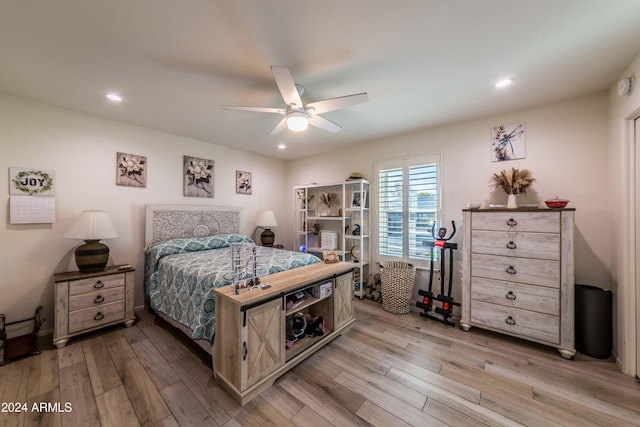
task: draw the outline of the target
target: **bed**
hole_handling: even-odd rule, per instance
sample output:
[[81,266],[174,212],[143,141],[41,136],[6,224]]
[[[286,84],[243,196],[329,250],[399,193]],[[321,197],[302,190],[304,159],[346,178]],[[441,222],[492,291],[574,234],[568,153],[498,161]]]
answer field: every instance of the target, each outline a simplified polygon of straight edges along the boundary
[[[145,271],[144,278],[145,302],[152,311],[184,332],[210,353],[215,331],[215,319],[214,288],[230,285],[233,281],[230,244],[238,242],[253,243],[250,237],[239,234],[240,208],[179,205],[146,205],[146,220]],[[260,246],[256,246],[257,256],[257,276],[262,276],[320,262],[314,255]]]

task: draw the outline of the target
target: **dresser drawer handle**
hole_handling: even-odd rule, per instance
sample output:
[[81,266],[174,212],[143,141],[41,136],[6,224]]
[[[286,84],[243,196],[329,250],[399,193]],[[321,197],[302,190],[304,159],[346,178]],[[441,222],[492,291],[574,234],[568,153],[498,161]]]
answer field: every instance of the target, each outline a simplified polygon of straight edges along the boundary
[[512,316],[508,316],[508,318],[504,321],[508,324],[511,325],[515,325],[516,323],[516,322],[513,318]]
[[517,221],[513,218],[511,218],[505,223],[509,226],[512,227],[517,225]]
[[508,291],[508,292],[505,297],[509,300],[516,300],[516,296],[512,291]]
[[99,312],[92,318],[97,321],[104,319],[104,315],[100,312]]
[[99,304],[103,302],[104,302],[104,298],[101,296],[99,295],[95,298],[94,302],[95,304]]
[[96,289],[99,289],[104,287],[104,283],[99,280],[92,286]]
[[509,274],[514,275],[518,272],[516,270],[513,266],[509,266],[505,271]]
[[517,246],[513,241],[509,241],[506,246],[508,249],[512,249],[512,250],[517,248]]

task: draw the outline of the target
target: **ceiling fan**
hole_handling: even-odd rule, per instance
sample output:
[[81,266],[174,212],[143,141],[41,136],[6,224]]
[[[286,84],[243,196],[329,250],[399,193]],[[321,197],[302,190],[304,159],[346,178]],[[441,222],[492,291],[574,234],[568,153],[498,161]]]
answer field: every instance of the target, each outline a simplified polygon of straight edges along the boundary
[[286,108],[238,106],[223,105],[222,108],[229,110],[235,110],[270,113],[276,113],[284,116],[272,131],[271,135],[277,134],[286,128],[293,131],[305,131],[309,124],[330,132],[337,132],[343,127],[319,115],[328,112],[337,110],[368,101],[367,93],[354,94],[310,103],[303,106],[301,96],[304,92],[304,87],[295,83],[288,69],[283,67],[271,66],[271,70],[274,76],[277,86],[286,105]]

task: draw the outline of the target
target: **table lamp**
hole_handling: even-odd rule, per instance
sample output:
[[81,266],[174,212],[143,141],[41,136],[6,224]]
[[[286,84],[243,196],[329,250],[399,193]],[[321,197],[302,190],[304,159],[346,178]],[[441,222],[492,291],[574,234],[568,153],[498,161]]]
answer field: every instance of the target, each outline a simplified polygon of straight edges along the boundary
[[97,272],[104,270],[108,262],[109,256],[109,248],[98,240],[119,237],[106,211],[97,210],[87,210],[82,212],[64,235],[65,238],[82,240],[86,241],[75,249],[75,258],[79,271],[84,273]]
[[278,226],[273,212],[270,210],[261,212],[258,218],[256,226],[263,228],[264,230],[261,234],[261,242],[263,246],[272,247],[273,245],[275,236],[273,231],[269,228]]

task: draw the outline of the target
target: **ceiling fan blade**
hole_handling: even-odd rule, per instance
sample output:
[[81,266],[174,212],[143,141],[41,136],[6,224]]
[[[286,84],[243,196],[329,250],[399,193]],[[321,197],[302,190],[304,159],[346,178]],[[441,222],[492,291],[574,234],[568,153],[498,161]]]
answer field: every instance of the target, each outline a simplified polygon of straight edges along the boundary
[[350,95],[324,100],[310,103],[305,106],[305,109],[314,114],[320,114],[344,108],[369,101],[367,93],[361,93],[359,94]]
[[309,119],[309,123],[314,126],[327,131],[334,133],[340,131],[342,127],[335,123],[325,118],[318,115],[311,115]]
[[224,105],[223,104],[222,108],[228,110],[237,110],[242,111],[259,112],[270,113],[285,114],[287,110],[282,108],[262,107],[237,106]]
[[294,81],[288,69],[283,67],[270,66],[278,87],[283,99],[288,106],[294,104],[300,109],[302,109],[303,105]]
[[276,127],[272,130],[271,135],[274,135],[281,132],[282,131],[287,127],[287,124],[286,119],[287,121],[286,115],[276,126]]

